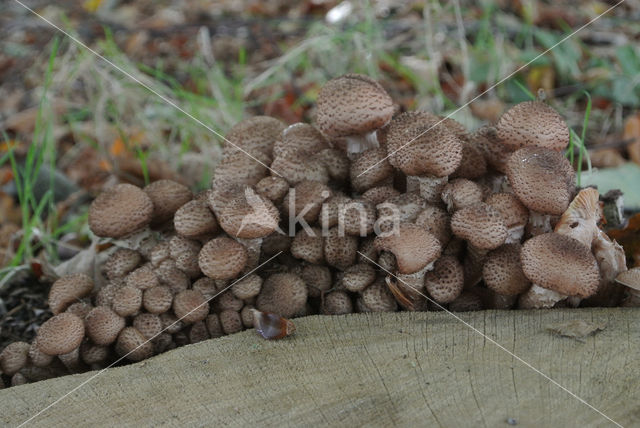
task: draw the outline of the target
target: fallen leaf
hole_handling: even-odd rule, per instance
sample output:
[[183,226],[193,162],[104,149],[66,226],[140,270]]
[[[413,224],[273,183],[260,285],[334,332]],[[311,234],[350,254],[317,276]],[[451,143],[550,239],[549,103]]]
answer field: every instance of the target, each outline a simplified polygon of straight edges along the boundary
[[605,322],[597,323],[581,320],[571,320],[551,324],[546,326],[545,329],[550,332],[563,337],[567,337],[575,339],[581,342],[584,342],[584,338],[603,330],[607,327]]
[[640,189],[636,183],[640,183],[640,165],[630,162],[628,162],[618,167],[598,169],[594,168],[591,172],[583,170],[581,176],[581,186],[596,185],[601,195],[611,190],[618,189],[623,192],[625,209],[632,210],[640,210]]
[[627,149],[630,159],[635,163],[640,165],[640,112],[627,118],[624,128],[623,139],[625,140],[630,139],[635,140],[628,144]]

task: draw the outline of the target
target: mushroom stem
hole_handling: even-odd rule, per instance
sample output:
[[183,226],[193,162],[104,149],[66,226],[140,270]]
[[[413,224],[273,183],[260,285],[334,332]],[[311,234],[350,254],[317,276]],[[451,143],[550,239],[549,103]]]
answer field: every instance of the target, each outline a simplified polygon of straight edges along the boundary
[[542,234],[552,232],[553,228],[551,224],[551,215],[541,213],[536,211],[530,210],[528,223],[527,228],[531,236],[541,235]]
[[505,241],[505,244],[521,243],[520,242],[524,234],[525,229],[524,225],[517,225],[515,226],[507,229],[507,237]]
[[363,135],[355,135],[346,137],[347,149],[347,155],[350,161],[354,161],[358,156],[361,153],[369,149],[375,148],[379,148],[379,143],[377,139],[377,130],[374,130]]
[[440,201],[441,193],[448,181],[448,176],[441,177],[431,176],[407,176],[407,192],[419,192],[420,196],[430,203],[437,203]]
[[551,308],[557,303],[568,297],[569,296],[539,286],[535,284],[532,284],[531,288],[526,292],[520,296],[518,306],[522,309],[532,309]]

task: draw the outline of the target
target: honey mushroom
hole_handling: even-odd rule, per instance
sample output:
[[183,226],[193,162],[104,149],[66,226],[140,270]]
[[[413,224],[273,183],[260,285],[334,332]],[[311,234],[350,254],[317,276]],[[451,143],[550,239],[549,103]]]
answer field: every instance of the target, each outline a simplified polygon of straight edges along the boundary
[[[267,340],[289,337],[296,331],[293,318],[313,314],[347,315],[352,313],[439,310],[464,311],[491,308],[546,308],[558,305],[640,305],[636,268],[627,271],[624,251],[599,228],[602,216],[597,189],[576,189],[574,170],[562,154],[568,143],[569,129],[560,115],[543,100],[520,103],[506,110],[497,122],[469,132],[459,122],[424,111],[399,112],[382,85],[366,76],[351,74],[330,80],[319,91],[315,122],[288,125],[264,115],[240,121],[225,136],[221,158],[208,189],[196,194],[179,181],[159,180],[142,188],[120,183],[101,193],[89,207],[89,229],[106,243],[116,243],[94,278],[78,272],[55,280],[47,300],[54,316],[44,323],[32,343],[15,342],[0,353],[0,367],[13,386],[56,375],[106,367],[119,358],[138,361],[179,346],[239,332],[252,327]],[[153,236],[138,244],[139,235]]]

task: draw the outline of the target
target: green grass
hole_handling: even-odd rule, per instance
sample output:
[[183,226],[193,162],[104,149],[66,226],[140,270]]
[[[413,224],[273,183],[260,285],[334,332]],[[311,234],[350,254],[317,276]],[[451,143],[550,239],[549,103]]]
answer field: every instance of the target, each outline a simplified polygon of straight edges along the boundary
[[[0,285],[4,283],[10,276],[19,270],[25,268],[24,263],[29,261],[41,247],[46,247],[48,253],[55,257],[56,252],[50,238],[55,236],[59,236],[65,226],[57,226],[56,211],[54,201],[54,176],[56,157],[55,143],[52,133],[52,122],[47,116],[51,114],[48,93],[51,83],[55,61],[61,41],[56,36],[54,40],[45,76],[44,89],[39,105],[33,138],[28,150],[23,165],[18,164],[15,154],[15,146],[9,146],[7,154],[0,160],[0,164],[10,162],[20,208],[22,227],[22,236],[17,251],[7,267],[0,270]],[[44,164],[48,164],[49,174],[49,184],[47,189],[39,200],[35,193],[35,185]],[[53,226],[53,230],[47,230],[48,226]],[[4,140],[9,140],[5,133]],[[46,217],[48,222],[43,222]]]

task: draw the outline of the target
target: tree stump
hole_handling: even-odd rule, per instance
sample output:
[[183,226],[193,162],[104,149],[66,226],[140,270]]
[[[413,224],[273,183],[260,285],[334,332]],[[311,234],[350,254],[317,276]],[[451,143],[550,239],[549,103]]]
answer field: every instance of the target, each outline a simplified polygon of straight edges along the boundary
[[[186,346],[139,363],[97,372],[68,376],[0,391],[0,423],[12,426],[22,423],[67,393],[63,399],[28,422],[36,426],[98,426],[102,425],[145,426],[285,426],[474,426],[497,427],[515,424],[526,427],[551,426],[616,426],[608,417],[625,426],[640,426],[640,309],[613,308],[609,309],[562,309],[531,311],[488,311],[455,314],[536,369],[528,366],[445,312],[372,313],[341,316],[312,316],[296,320],[297,331],[293,337],[278,341],[265,341],[250,331]],[[545,327],[566,320],[581,320],[607,324],[605,329],[580,341],[551,334]],[[569,393],[536,371],[542,372],[567,389]]]

